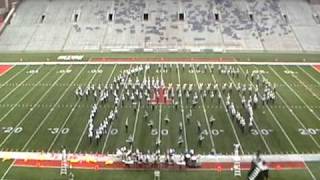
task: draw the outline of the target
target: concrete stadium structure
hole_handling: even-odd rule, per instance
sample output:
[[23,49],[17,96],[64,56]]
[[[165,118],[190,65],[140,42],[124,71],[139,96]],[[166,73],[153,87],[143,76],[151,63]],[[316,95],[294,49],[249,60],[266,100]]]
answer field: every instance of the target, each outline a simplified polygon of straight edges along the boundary
[[320,4],[302,0],[66,0],[26,0],[21,2],[10,22],[0,36],[0,51],[77,51],[81,50],[92,51],[227,51],[293,51],[297,52],[308,51],[320,51]]

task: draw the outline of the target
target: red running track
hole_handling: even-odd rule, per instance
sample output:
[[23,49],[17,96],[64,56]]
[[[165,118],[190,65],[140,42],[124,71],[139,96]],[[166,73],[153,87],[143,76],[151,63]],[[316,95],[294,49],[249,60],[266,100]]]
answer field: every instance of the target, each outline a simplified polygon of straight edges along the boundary
[[320,65],[314,65],[313,67],[316,71],[320,73]]
[[2,76],[3,75],[11,69],[14,67],[11,65],[0,65],[0,76]]
[[[161,165],[151,164],[137,164],[129,166],[121,162],[113,162],[112,164],[108,163],[98,162],[89,162],[84,161],[80,162],[69,162],[70,168],[81,169],[88,169],[99,170],[103,169],[116,170],[135,170],[158,169],[171,169],[200,170],[205,170],[226,171],[230,171],[233,166],[233,163],[202,163],[201,167],[194,169],[173,165],[159,164]],[[61,161],[51,160],[53,161],[33,160],[17,160],[14,162],[14,166],[19,167],[47,168],[61,168]],[[305,169],[305,163],[297,161],[298,162],[271,162],[267,163],[270,169],[275,170],[298,169]],[[241,163],[241,170],[249,170],[251,165],[250,163]]]

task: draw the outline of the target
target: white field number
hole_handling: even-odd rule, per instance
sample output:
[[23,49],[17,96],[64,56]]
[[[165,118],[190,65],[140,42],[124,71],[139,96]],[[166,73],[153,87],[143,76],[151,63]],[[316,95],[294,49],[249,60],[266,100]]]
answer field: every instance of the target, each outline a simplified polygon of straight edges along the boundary
[[299,128],[298,130],[300,134],[305,136],[308,135],[320,135],[320,129],[308,128],[307,129]]
[[284,73],[287,74],[296,74],[298,73],[290,70],[285,70]]
[[[213,129],[212,128],[211,133],[213,136],[217,136],[221,135],[224,131],[223,129]],[[205,129],[202,131],[203,135],[207,135],[205,136],[209,135],[208,131],[209,130]]]
[[256,129],[252,129],[251,132],[251,134],[257,136],[261,134],[261,135],[266,136],[270,135],[273,131],[274,130],[268,129],[260,129],[260,131]]
[[112,128],[114,129],[111,129],[110,133],[111,135],[115,135],[118,134],[118,129]]
[[13,133],[18,134],[22,132],[23,130],[23,128],[21,127],[2,127],[1,130],[1,132],[6,134]]
[[90,72],[88,73],[97,74],[95,73],[100,74],[104,71],[100,69],[93,69],[88,71]]
[[252,73],[258,73],[263,74],[267,74],[269,72],[262,70],[253,70]]
[[48,131],[52,134],[56,134],[60,132],[62,134],[68,134],[70,130],[69,128],[60,128],[62,129],[58,128],[48,128]]
[[[168,133],[168,129],[162,129],[161,131],[161,135],[166,136],[167,136],[169,132]],[[151,131],[151,135],[154,136],[158,135],[158,129],[152,129]]]
[[67,70],[61,69],[63,70],[60,70],[56,73],[64,74],[68,74],[72,72],[72,70],[70,69],[65,69]]
[[30,70],[25,73],[29,74],[35,74],[39,73],[39,70]]
[[223,134],[224,130],[222,129],[212,129],[211,132],[213,136],[217,136],[221,135],[222,132]]

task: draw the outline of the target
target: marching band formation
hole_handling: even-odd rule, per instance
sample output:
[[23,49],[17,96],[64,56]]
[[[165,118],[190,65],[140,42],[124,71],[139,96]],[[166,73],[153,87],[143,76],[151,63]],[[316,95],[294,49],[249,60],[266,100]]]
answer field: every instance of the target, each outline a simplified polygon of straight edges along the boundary
[[[261,72],[255,71],[249,72],[247,69],[243,77],[248,80],[249,84],[243,83],[224,82],[220,83],[216,82],[212,83],[186,84],[175,84],[169,83],[166,85],[159,73],[173,72],[178,73],[179,66],[183,72],[187,70],[191,73],[211,73],[215,70],[213,65],[189,65],[189,69],[184,65],[174,65],[160,65],[155,69],[159,76],[148,76],[148,72],[152,66],[148,65],[137,65],[126,70],[121,71],[118,75],[113,77],[113,82],[102,85],[89,84],[85,87],[79,86],[75,91],[76,98],[80,100],[87,100],[93,97],[95,103],[92,106],[90,115],[88,121],[88,137],[91,144],[94,141],[98,145],[103,137],[109,133],[111,123],[118,120],[119,110],[127,104],[137,113],[139,106],[142,105],[150,107],[145,110],[143,114],[143,118],[147,125],[152,130],[154,126],[153,120],[149,118],[150,111],[154,110],[156,105],[163,103],[172,106],[176,111],[181,106],[181,102],[185,102],[189,108],[185,116],[187,124],[192,120],[196,121],[198,133],[198,145],[200,146],[209,132],[202,129],[201,122],[193,116],[193,110],[197,107],[200,100],[204,102],[210,101],[209,103],[216,100],[219,106],[222,104],[233,121],[235,121],[242,133],[246,133],[246,128],[249,132],[255,127],[255,119],[254,110],[260,106],[271,105],[276,101],[276,85],[267,80]],[[230,78],[240,78],[240,69],[233,66],[219,65],[217,69],[218,73],[222,76],[226,76]],[[106,104],[112,105],[111,111],[106,112],[104,120],[100,122],[96,120],[99,104],[103,105]],[[177,143],[180,147],[184,142],[183,133],[184,129],[182,121],[175,120],[180,121],[177,128],[179,133]],[[237,101],[231,98],[233,93],[238,93],[242,104],[237,105]],[[131,133],[126,141],[131,147],[134,145],[134,137]],[[212,128],[217,117],[211,114],[208,120]],[[161,143],[161,135],[156,139],[155,144],[158,150]],[[163,121],[167,124],[173,121],[166,114]],[[129,126],[128,118],[125,119],[125,129],[127,133]]]

